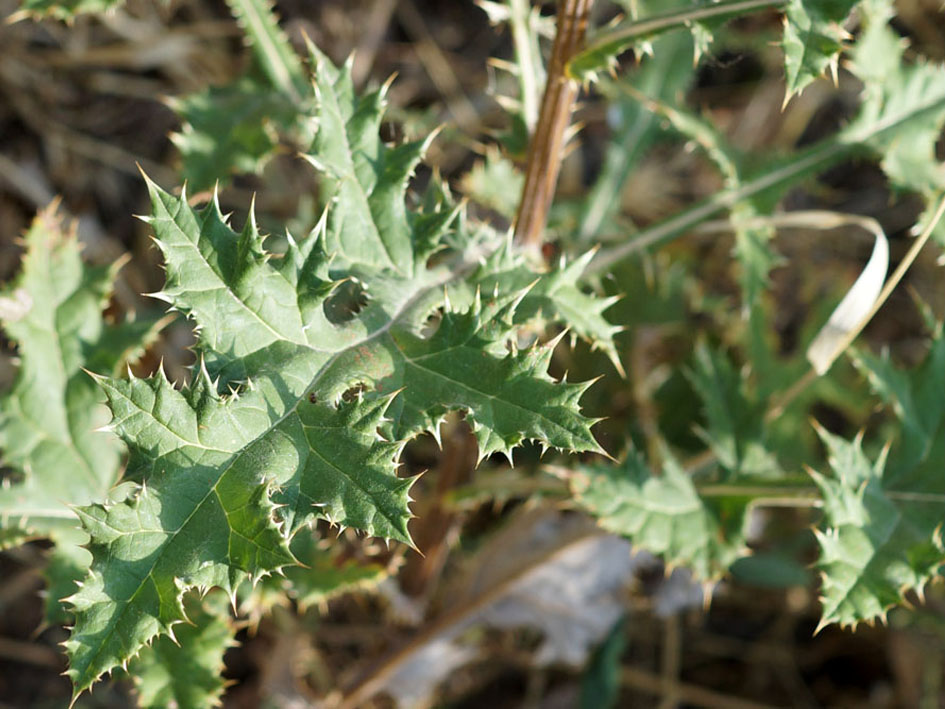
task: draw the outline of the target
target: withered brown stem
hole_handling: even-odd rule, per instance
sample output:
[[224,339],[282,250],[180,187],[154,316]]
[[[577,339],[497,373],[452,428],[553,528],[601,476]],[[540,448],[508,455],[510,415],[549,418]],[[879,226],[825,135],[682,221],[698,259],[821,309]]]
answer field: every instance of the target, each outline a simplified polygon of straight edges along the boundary
[[557,29],[548,68],[546,85],[535,130],[529,145],[525,181],[515,223],[515,238],[521,245],[536,249],[540,247],[562,159],[565,136],[579,89],[579,83],[567,75],[568,61],[583,47],[592,0],[558,0]]

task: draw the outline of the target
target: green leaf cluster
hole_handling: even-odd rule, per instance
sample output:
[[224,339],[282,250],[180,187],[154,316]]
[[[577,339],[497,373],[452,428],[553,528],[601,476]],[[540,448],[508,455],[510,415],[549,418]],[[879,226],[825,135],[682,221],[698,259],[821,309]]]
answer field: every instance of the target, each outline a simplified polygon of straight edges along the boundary
[[290,544],[297,532],[318,518],[409,544],[409,491],[414,479],[397,476],[398,457],[406,441],[424,431],[434,432],[449,411],[463,410],[478,442],[480,458],[532,439],[557,449],[600,451],[577,402],[589,384],[556,383],[547,373],[554,343],[521,345],[536,321],[575,315],[575,331],[589,337],[610,335],[598,303],[573,287],[573,271],[542,273],[487,227],[472,225],[435,183],[411,210],[405,200],[408,181],[429,141],[387,146],[378,137],[385,91],[357,95],[348,66],[337,67],[312,47],[318,132],[308,159],[319,168],[326,211],[314,233],[278,254],[267,251],[251,212],[240,232],[231,227],[215,202],[200,210],[151,183],[152,214],[148,219],[165,260],[166,284],[159,296],[196,322],[200,361],[188,386],[178,389],[160,372],[147,379],[98,378],[114,416],[110,426],[130,447],[134,484],[124,499],[76,508],[91,539],[92,567],[79,592],[70,598],[77,620],[67,647],[72,681],[77,693],[188,618],[183,593],[218,587],[233,597],[244,580],[253,582],[298,562]]

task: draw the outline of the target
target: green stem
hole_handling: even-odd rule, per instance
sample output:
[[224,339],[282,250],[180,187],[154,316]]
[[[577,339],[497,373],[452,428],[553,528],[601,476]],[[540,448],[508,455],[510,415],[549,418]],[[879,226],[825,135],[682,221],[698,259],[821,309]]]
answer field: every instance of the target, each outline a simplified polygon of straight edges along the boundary
[[574,77],[584,79],[597,71],[608,68],[614,57],[641,39],[648,39],[663,32],[681,27],[696,21],[732,17],[763,9],[779,7],[787,4],[787,0],[728,0],[709,5],[664,13],[627,23],[594,36],[585,49],[575,56],[568,65],[568,73]]
[[761,177],[747,182],[738,187],[728,188],[717,193],[703,202],[692,207],[667,220],[639,232],[627,242],[608,250],[599,252],[584,271],[583,278],[607,272],[612,266],[633,254],[676,237],[719,212],[769,189],[790,183],[845,154],[856,146],[836,141],[832,141],[814,148],[795,160]]

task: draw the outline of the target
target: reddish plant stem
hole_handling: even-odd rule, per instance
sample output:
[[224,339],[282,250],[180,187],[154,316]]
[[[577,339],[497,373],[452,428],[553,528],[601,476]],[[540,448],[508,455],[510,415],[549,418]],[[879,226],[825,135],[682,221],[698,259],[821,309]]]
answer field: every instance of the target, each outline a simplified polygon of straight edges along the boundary
[[524,187],[515,221],[515,238],[520,244],[536,250],[540,247],[562,159],[565,136],[579,89],[579,83],[567,74],[568,61],[583,47],[589,12],[594,0],[558,0],[557,29],[547,73],[547,80],[537,124],[529,146]]

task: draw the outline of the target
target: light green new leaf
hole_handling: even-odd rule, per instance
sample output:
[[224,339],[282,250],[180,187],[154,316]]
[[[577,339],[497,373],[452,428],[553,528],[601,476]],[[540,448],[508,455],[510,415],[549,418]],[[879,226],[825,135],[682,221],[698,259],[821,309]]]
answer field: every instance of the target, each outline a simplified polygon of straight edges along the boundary
[[820,429],[821,437],[828,449],[828,460],[834,477],[810,471],[822,494],[825,518],[817,534],[821,549],[818,565],[822,572],[822,626],[832,623],[852,626],[863,620],[884,619],[888,608],[902,601],[904,592],[911,590],[921,592],[926,584],[940,572],[945,560],[945,548],[941,533],[941,521],[945,516],[941,483],[931,476],[940,476],[940,470],[930,471],[926,477],[927,489],[901,492],[889,487],[890,475],[884,471],[885,456],[873,463],[864,455],[859,438],[851,443]]
[[212,593],[202,599],[190,594],[185,602],[189,623],[178,624],[174,630],[175,638],[159,637],[152,645],[143,649],[138,657],[129,664],[128,673],[133,680],[140,707],[160,707],[170,709],[203,709],[217,705],[224,689],[224,680],[221,676],[224,653],[235,644],[234,637],[235,630],[229,620],[228,600],[224,593]]
[[476,163],[461,179],[461,189],[472,201],[494,211],[510,220],[514,217],[524,181],[524,176],[516,167],[512,161],[501,154],[498,149],[491,149],[486,152],[485,159]]
[[848,35],[842,25],[858,0],[791,0],[785,10],[785,23],[782,43],[785,57],[786,85],[786,99],[798,93],[830,68],[833,75],[837,76],[837,67],[844,40]]
[[662,557],[668,564],[689,566],[702,579],[718,579],[745,550],[743,526],[747,501],[736,497],[714,499],[700,497],[692,480],[672,459],[667,460],[660,476],[654,475],[638,453],[631,450],[626,460],[620,465],[587,466],[579,469],[569,480],[578,505],[596,518],[603,528],[626,537],[636,546]]
[[77,693],[184,618],[182,595],[191,588],[221,587],[232,596],[240,586],[297,562],[288,544],[301,527],[319,518],[408,544],[410,478],[397,477],[398,458],[405,441],[423,431],[434,431],[448,411],[462,409],[475,430],[482,454],[507,452],[526,437],[569,450],[600,450],[577,403],[587,385],[556,383],[546,375],[551,346],[515,350],[518,331],[515,313],[529,293],[521,288],[482,295],[461,311],[448,304],[447,287],[474,274],[483,258],[505,242],[487,227],[473,231],[439,186],[428,191],[420,209],[408,211],[403,198],[410,173],[422,153],[423,145],[383,146],[377,134],[383,109],[382,94],[355,95],[348,66],[337,68],[314,50],[320,133],[309,161],[324,169],[326,212],[314,233],[276,257],[267,251],[251,213],[240,234],[229,227],[216,202],[201,210],[151,184],[152,216],[148,218],[165,259],[166,285],[157,295],[196,321],[200,361],[190,386],[178,391],[159,373],[149,379],[101,380],[113,414],[112,428],[128,443],[136,483],[127,500],[78,510],[92,539],[93,569],[75,597],[76,625],[68,645],[70,672]]

